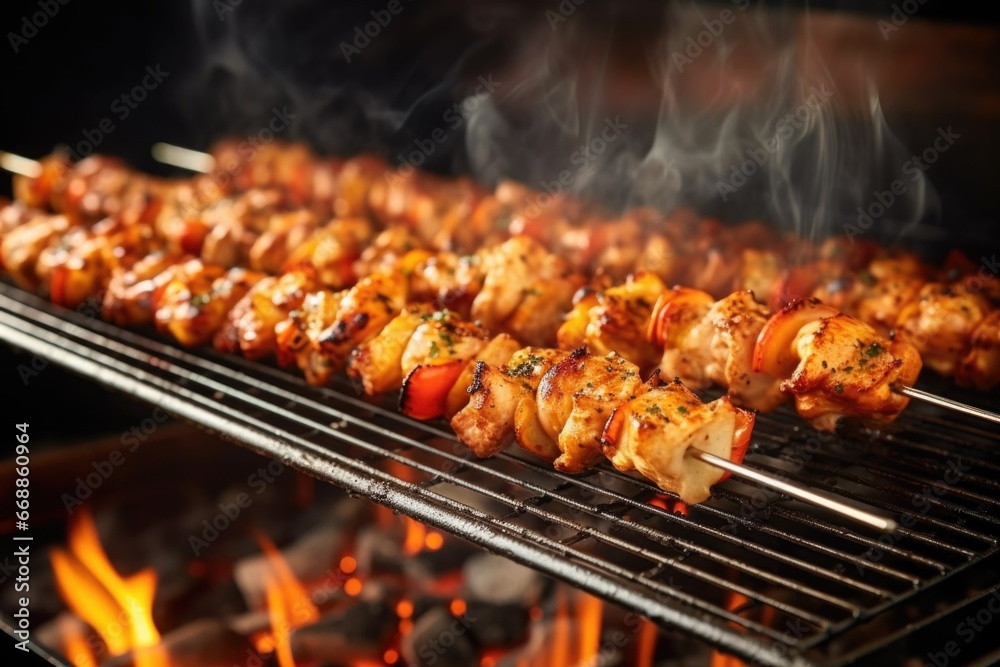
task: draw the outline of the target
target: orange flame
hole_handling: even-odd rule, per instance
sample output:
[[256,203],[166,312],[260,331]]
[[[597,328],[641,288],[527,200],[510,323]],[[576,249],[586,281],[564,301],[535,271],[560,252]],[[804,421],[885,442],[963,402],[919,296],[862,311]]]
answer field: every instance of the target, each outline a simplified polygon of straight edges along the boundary
[[[711,660],[710,667],[746,667],[747,663],[733,656],[713,650]],[[743,609],[749,601],[747,597],[734,591],[729,591],[725,605],[725,608],[742,616],[747,616],[747,612]],[[741,629],[741,625],[731,624],[734,628]]]
[[586,665],[597,665],[600,647],[603,606],[603,602],[598,598],[586,594],[582,594],[577,597],[576,610],[579,630],[578,635],[578,657],[577,664]]
[[50,554],[59,594],[70,609],[92,627],[102,637],[111,656],[121,655],[131,650],[135,652],[134,663],[137,667],[166,667],[168,660],[161,650],[139,650],[159,645],[160,637],[152,618],[152,610],[156,587],[156,576],[153,570],[143,570],[128,578],[121,577],[111,564],[101,544],[92,514],[82,509],[69,524],[69,552],[55,547]]
[[60,624],[60,633],[63,639],[63,652],[67,659],[76,667],[97,667],[97,659],[87,642],[83,629],[76,620]]
[[280,667],[295,667],[290,638],[291,630],[316,621],[319,617],[319,611],[277,547],[268,537],[255,530],[255,536],[268,562],[271,571],[265,578],[266,603],[272,632],[254,638],[255,646],[261,651],[274,653]]
[[652,667],[658,635],[658,629],[656,625],[650,621],[644,619],[640,631],[637,648],[637,654],[636,663],[637,667]]
[[570,647],[569,638],[569,621],[565,593],[560,590],[557,596],[555,617],[553,621],[553,632],[550,657],[550,661],[543,664],[551,665],[568,665]]

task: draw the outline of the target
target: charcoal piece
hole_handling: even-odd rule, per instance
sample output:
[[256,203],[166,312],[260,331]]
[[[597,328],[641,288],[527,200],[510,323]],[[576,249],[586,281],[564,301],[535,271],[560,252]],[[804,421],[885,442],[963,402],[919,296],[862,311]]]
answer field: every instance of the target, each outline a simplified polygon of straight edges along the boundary
[[465,595],[466,599],[493,603],[500,605],[510,604],[528,607],[536,602],[542,589],[544,581],[541,575],[534,571],[502,557],[489,554],[477,554],[469,559],[464,567]]
[[468,667],[479,663],[478,648],[469,629],[474,623],[467,614],[457,618],[442,607],[437,607],[420,616],[415,622],[412,632],[404,637],[401,644],[401,653],[410,667]]
[[[196,665],[200,667],[231,667],[236,664],[260,667],[267,664],[266,659],[255,651],[246,637],[237,633],[220,621],[212,619],[203,619],[183,626],[163,636],[159,646],[139,650],[145,652],[157,652],[168,657],[170,665]],[[101,667],[133,667],[137,664],[135,658],[138,651],[107,659],[101,663]]]
[[384,531],[372,529],[362,531],[358,536],[356,544],[356,557],[359,573],[368,577],[387,574],[398,575],[404,572],[406,558],[403,554],[398,537]]
[[380,656],[395,629],[395,617],[390,606],[382,601],[361,601],[343,610],[326,615],[314,624],[295,630],[291,637],[292,651],[297,661],[308,662],[313,661],[338,662],[368,659]]
[[464,615],[469,621],[469,631],[481,647],[488,648],[506,647],[520,644],[527,640],[530,619],[528,608],[518,605],[500,605],[489,603],[469,601]]

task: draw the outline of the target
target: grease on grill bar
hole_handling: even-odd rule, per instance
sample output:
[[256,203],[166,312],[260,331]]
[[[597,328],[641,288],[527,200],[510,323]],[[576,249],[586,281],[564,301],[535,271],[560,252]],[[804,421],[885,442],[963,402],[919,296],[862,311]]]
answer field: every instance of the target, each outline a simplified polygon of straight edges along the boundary
[[[889,431],[839,437],[813,432],[785,410],[759,417],[751,459],[754,466],[802,485],[873,506],[900,518],[901,530],[892,535],[844,524],[843,520],[750,483],[731,480],[717,487],[714,499],[678,513],[653,485],[603,466],[581,476],[566,476],[513,449],[491,460],[476,460],[447,432],[360,400],[346,381],[335,389],[317,389],[276,368],[206,352],[196,354],[63,310],[5,285],[0,286],[0,338],[219,432],[253,449],[636,611],[665,626],[678,627],[759,664],[838,663],[847,656],[872,652],[892,640],[891,632],[865,633],[878,619],[897,618],[903,603],[927,592],[936,600],[925,621],[969,602],[954,581],[997,550],[1000,496],[995,455],[997,436],[979,423],[925,407],[910,411]],[[733,595],[747,598],[740,610],[733,612]]]

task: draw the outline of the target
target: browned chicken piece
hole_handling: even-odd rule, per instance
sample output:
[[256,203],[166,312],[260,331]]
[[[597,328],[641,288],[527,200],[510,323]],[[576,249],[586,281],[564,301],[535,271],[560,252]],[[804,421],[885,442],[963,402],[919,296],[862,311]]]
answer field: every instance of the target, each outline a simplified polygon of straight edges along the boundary
[[[673,303],[679,323],[677,336],[671,336],[665,347],[660,368],[665,377],[678,378],[688,387],[698,390],[713,385],[724,387],[736,405],[762,411],[772,411],[788,399],[781,391],[778,379],[753,370],[753,358],[758,336],[772,314],[766,307],[756,302],[749,291],[743,289],[712,303],[699,318],[696,313],[702,312],[708,299],[676,299]],[[694,311],[690,319],[681,312],[687,309]]]
[[742,250],[739,272],[734,288],[738,290],[749,290],[753,295],[754,299],[760,303],[766,302],[773,286],[778,282],[785,264],[779,255],[773,251],[746,248]]
[[272,274],[280,273],[293,252],[304,245],[314,233],[319,223],[314,213],[306,209],[299,209],[294,211],[283,213],[277,213],[271,216],[266,230],[259,235],[249,249],[248,258],[250,268]]
[[518,443],[530,451],[549,451],[554,444],[560,454],[554,461],[555,469],[573,473],[584,471],[604,458],[601,439],[606,423],[615,409],[637,396],[645,388],[639,374],[639,367],[613,352],[605,356],[590,355],[585,348],[579,348],[555,365],[543,376],[537,391],[537,418],[540,429],[529,430],[532,437],[529,442],[524,433],[519,434]]
[[654,233],[647,236],[642,245],[642,251],[636,265],[637,271],[648,271],[654,273],[667,284],[673,284],[681,274],[682,264],[677,246],[667,235]]
[[378,233],[372,241],[367,245],[354,265],[354,270],[357,275],[370,275],[376,273],[386,272],[395,269],[402,258],[412,251],[418,249],[421,245],[412,231],[404,227],[390,227]]
[[916,347],[924,364],[931,369],[943,375],[954,375],[956,369],[969,352],[971,337],[976,328],[991,309],[989,303],[982,295],[956,290],[952,286],[941,283],[927,283],[920,289],[919,297],[903,308],[896,322],[896,330],[904,334]]
[[284,270],[306,267],[310,267],[315,273],[321,283],[335,289],[344,288],[352,284],[357,279],[352,266],[360,255],[361,250],[372,234],[371,222],[364,218],[349,218],[347,219],[336,219],[312,233],[304,243],[292,250],[284,264]]
[[373,184],[369,201],[379,218],[387,224],[401,224],[411,229],[424,245],[440,250],[470,250],[480,245],[481,241],[466,225],[479,201],[484,194],[480,187],[468,178],[443,178],[432,174],[403,169],[395,172],[382,181]]
[[274,353],[277,349],[275,327],[288,317],[291,312],[300,307],[307,293],[319,289],[320,285],[310,270],[296,270],[277,276],[268,276],[257,282],[229,312],[226,323],[214,338],[214,347],[225,352],[241,352],[247,359],[259,359]]
[[455,312],[446,309],[436,311],[421,317],[421,322],[406,343],[401,359],[401,365],[404,376],[420,365],[438,365],[459,361],[464,363],[475,357],[485,344],[488,337],[486,331],[481,327],[461,319]]
[[887,333],[895,327],[903,308],[917,299],[924,282],[922,278],[904,274],[886,274],[882,277],[875,277],[874,272],[862,272],[853,284],[852,295],[845,310],[874,327],[882,333]]
[[4,198],[0,198],[0,242],[5,235],[24,224],[36,218],[48,215],[43,211],[25,206],[22,202],[10,202]]
[[431,306],[424,304],[416,304],[407,307],[387,324],[379,333],[353,350],[346,369],[349,376],[360,381],[365,393],[370,396],[380,395],[401,387],[404,376],[402,359],[408,342],[417,330],[434,311]]
[[184,270],[163,285],[155,301],[154,320],[159,330],[172,336],[183,346],[194,347],[207,344],[221,327],[231,309],[264,274],[237,268],[231,269],[204,264],[197,260],[192,260],[185,265]]
[[677,494],[686,503],[700,503],[710,498],[710,487],[724,479],[726,475],[722,470],[699,461],[686,454],[694,447],[724,459],[741,462],[747,447],[753,422],[752,414],[733,407],[726,396],[705,404],[678,380],[661,386],[651,380],[636,396],[615,410],[603,435],[604,453],[616,468],[625,472],[635,470],[658,485],[663,490]]
[[963,386],[971,386],[983,391],[990,391],[1000,383],[1000,310],[994,310],[979,322],[971,334],[969,351],[956,370],[956,382]]
[[890,341],[882,337],[870,326],[850,316],[839,314],[810,322],[801,328],[793,346],[800,360],[791,377],[781,383],[782,389],[794,395],[798,413],[820,430],[834,430],[843,417],[857,417],[872,425],[892,422],[908,405],[909,399],[895,391],[899,387],[912,385],[918,377],[921,367],[921,359],[916,348],[900,334]]
[[53,197],[54,193],[70,170],[71,166],[68,156],[60,153],[44,157],[39,161],[41,169],[37,176],[28,176],[15,174],[12,179],[12,186],[15,200],[32,209],[37,209],[41,211],[52,211]]
[[208,229],[201,250],[201,259],[207,263],[226,267],[247,266],[251,248],[262,232],[266,230],[268,222],[283,203],[284,196],[280,191],[255,189],[241,194],[237,197],[224,199],[212,204],[200,216],[201,221]]
[[307,382],[312,385],[317,386],[328,384],[333,375],[340,370],[341,360],[335,358],[324,350],[320,342],[320,338],[337,316],[345,291],[337,292],[326,289],[321,289],[307,294],[303,300],[301,306],[291,311],[288,318],[277,324],[275,328],[278,362],[284,366],[295,364],[304,375]]
[[[483,361],[477,361],[472,384],[468,387],[469,403],[451,419],[451,425],[459,439],[479,457],[488,457],[500,452],[513,442],[516,433],[528,443],[535,442],[534,431],[542,429],[537,421],[536,391],[543,375],[556,363],[567,356],[568,352],[547,348],[528,347],[517,351],[504,366],[492,366]],[[542,450],[533,450],[536,454],[548,460],[554,460],[561,452],[552,445]]]
[[68,218],[62,215],[46,215],[37,217],[9,231],[0,241],[0,259],[5,270],[21,288],[31,291],[38,290],[42,283],[37,271],[39,257],[46,248],[62,239],[71,226]]
[[482,362],[490,366],[501,367],[508,363],[518,350],[524,348],[519,342],[506,333],[501,333],[489,339],[470,362],[465,365],[446,397],[444,407],[444,416],[449,419],[453,417],[469,403],[470,397],[469,387],[473,384],[478,362]]
[[36,267],[37,276],[52,302],[68,308],[76,307],[88,299],[99,295],[115,269],[129,266],[159,247],[159,240],[154,238],[151,226],[141,223],[125,223],[120,216],[111,216],[89,227],[77,227],[71,229],[55,243],[51,244],[40,254]]
[[530,345],[554,344],[556,330],[571,304],[572,296],[582,283],[582,278],[572,273],[566,263],[557,257],[548,253],[542,246],[528,237],[517,236],[496,247],[485,250],[480,254],[481,269],[484,275],[483,286],[472,303],[471,316],[490,331],[505,331]]
[[649,340],[646,334],[654,304],[666,288],[662,281],[654,274],[646,272],[628,278],[624,283],[604,290],[578,292],[575,298],[576,303],[557,333],[558,346],[564,349],[575,349],[584,345],[595,355],[603,356],[615,351],[637,365],[644,371],[651,370],[659,360],[660,348]]
[[338,175],[337,192],[333,205],[335,216],[341,218],[363,217],[371,214],[370,195],[374,184],[384,181],[389,170],[388,164],[373,155],[363,155],[346,160],[343,164]]
[[319,335],[319,343],[324,351],[334,357],[336,368],[342,368],[353,349],[381,331],[389,322],[401,312],[408,299],[408,284],[401,272],[369,275],[346,291],[333,321]]
[[102,317],[111,323],[126,327],[147,325],[153,322],[155,296],[167,282],[173,279],[177,271],[183,271],[187,263],[186,259],[164,252],[154,252],[140,259],[130,267],[120,267],[113,270],[103,297],[102,310]]

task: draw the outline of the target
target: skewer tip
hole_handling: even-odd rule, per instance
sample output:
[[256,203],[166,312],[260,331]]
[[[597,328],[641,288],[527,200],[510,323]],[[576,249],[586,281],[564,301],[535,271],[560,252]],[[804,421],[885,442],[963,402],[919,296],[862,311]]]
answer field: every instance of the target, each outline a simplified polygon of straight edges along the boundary
[[39,176],[42,171],[42,165],[38,161],[5,151],[0,151],[0,168],[10,172],[32,178]]
[[214,169],[215,160],[210,154],[163,142],[157,142],[151,148],[152,157],[159,162],[196,172],[209,173]]

